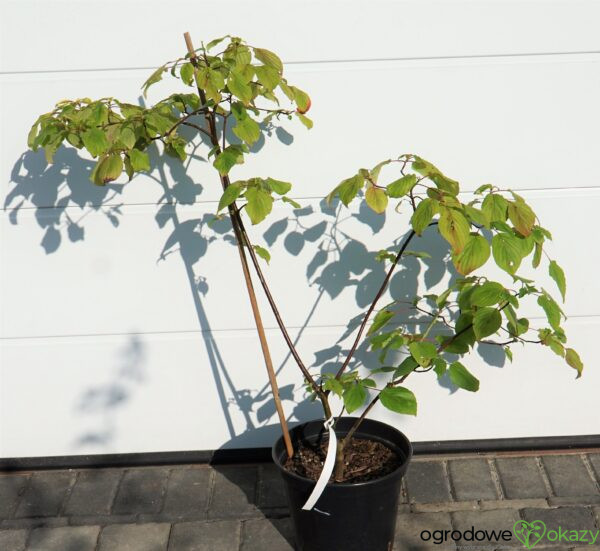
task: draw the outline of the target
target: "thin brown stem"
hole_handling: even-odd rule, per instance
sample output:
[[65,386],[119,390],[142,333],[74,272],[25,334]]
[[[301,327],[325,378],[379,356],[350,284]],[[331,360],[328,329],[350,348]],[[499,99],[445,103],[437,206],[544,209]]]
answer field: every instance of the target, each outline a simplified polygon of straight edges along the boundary
[[[355,339],[345,360],[336,374],[336,379],[339,379],[347,367],[350,361],[355,353],[363,334],[370,316],[375,308],[379,300],[385,291],[396,267],[407,247],[412,239],[417,233],[412,229],[408,236],[403,243],[386,275],[386,276],[376,295],[364,316]],[[430,225],[435,225],[438,223],[433,221]]]
[[[285,415],[281,401],[273,365],[254,289],[246,256],[245,257],[243,235],[238,223],[239,213],[234,205],[230,205],[229,210],[236,239],[239,256],[251,306],[265,362],[276,408],[281,426],[287,453],[290,458],[294,455],[294,451]],[[204,113],[209,129],[211,142],[218,149],[218,139],[214,116],[209,110],[205,108]],[[190,35],[186,32],[184,35],[187,47],[193,64],[196,58]],[[202,88],[198,85],[198,91],[202,104],[206,106],[206,97]],[[226,189],[229,184],[227,177],[220,175],[222,189]]]

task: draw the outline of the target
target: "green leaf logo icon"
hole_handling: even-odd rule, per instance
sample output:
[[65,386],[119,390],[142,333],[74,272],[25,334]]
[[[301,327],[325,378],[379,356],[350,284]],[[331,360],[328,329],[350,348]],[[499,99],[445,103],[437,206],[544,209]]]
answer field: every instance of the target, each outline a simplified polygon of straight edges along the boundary
[[546,526],[544,522],[537,520],[531,523],[521,520],[513,524],[513,531],[517,539],[528,549],[532,549],[543,537],[546,532]]

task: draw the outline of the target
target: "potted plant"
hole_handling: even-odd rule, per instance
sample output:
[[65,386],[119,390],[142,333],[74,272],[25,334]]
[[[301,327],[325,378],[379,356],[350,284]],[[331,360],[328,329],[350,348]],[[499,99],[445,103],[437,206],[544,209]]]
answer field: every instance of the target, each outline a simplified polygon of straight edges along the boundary
[[[511,344],[539,343],[548,347],[581,375],[583,365],[576,351],[565,346],[566,337],[560,323],[564,315],[551,294],[518,271],[526,259],[537,269],[545,254],[544,245],[551,237],[524,199],[515,193],[484,184],[466,199],[457,182],[417,155],[407,154],[381,162],[371,169],[361,169],[334,188],[326,200],[348,206],[354,201],[363,201],[377,214],[401,206],[411,211],[410,223],[398,245],[379,252],[376,259],[387,264],[386,275],[361,320],[348,353],[335,372],[312,375],[298,353],[282,319],[258,258],[270,261],[268,250],[251,242],[245,227],[247,218],[256,225],[266,220],[276,199],[300,207],[289,195],[291,184],[269,177],[231,181],[229,174],[243,160],[273,118],[296,118],[310,130],[312,122],[306,115],[312,103],[307,94],[284,79],[282,62],[276,54],[227,35],[195,49],[186,33],[187,55],[158,68],[143,85],[144,92],[168,73],[190,88],[144,108],[112,98],[64,100],[34,123],[27,142],[34,150],[43,147],[49,163],[57,149],[65,142],[78,149],[85,149],[97,161],[91,177],[95,185],[104,185],[118,178],[124,170],[129,177],[152,168],[147,150],[153,144],[161,144],[160,152],[185,161],[190,128],[204,141],[223,190],[216,214],[228,213],[283,433],[272,454],[286,481],[298,549],[391,549],[400,483],[411,456],[411,445],[401,431],[366,417],[377,403],[398,414],[417,415],[417,400],[405,383],[408,377],[430,372],[437,378],[448,378],[456,387],[477,392],[480,383],[460,360],[478,343],[496,344],[512,360]],[[322,404],[324,420],[302,424],[288,432],[250,271],[255,273],[291,354],[302,373],[308,393]],[[408,249],[426,232],[436,232],[449,244],[448,285],[420,297],[379,306],[396,266],[409,256],[423,258],[429,254]],[[366,374],[351,361],[364,337],[379,356],[379,365]],[[544,311],[548,324],[533,331],[527,318],[518,316],[520,306],[533,301]],[[562,268],[549,258],[548,271],[564,300],[567,285]],[[331,415],[333,403],[339,403],[349,415],[366,405],[358,418]],[[406,314],[420,314],[421,326],[406,325]],[[495,264],[495,280],[477,271]],[[229,141],[228,128],[236,138]],[[280,100],[291,105],[281,108]]]

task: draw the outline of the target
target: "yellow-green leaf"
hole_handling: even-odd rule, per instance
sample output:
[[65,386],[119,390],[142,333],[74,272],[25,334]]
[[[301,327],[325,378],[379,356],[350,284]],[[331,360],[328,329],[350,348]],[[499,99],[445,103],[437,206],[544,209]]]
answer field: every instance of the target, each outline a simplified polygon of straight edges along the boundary
[[150,163],[148,154],[137,149],[131,149],[128,154],[131,164],[132,169],[135,171],[150,171]]
[[272,210],[273,199],[269,193],[257,187],[251,187],[246,190],[245,195],[247,202],[245,209],[252,222],[254,225],[259,223],[266,218],[266,217]]
[[411,218],[411,224],[417,235],[421,235],[430,223],[436,211],[436,203],[431,198],[427,198],[420,201]]
[[470,224],[462,213],[454,209],[446,208],[442,208],[438,228],[440,233],[450,244],[454,253],[459,254],[464,249],[470,234]]
[[254,48],[254,54],[256,58],[264,64],[275,69],[280,75],[283,70],[283,65],[281,59],[274,53],[266,49],[258,48]]
[[564,303],[566,291],[566,280],[564,272],[560,266],[555,262],[557,261],[552,260],[549,265],[549,274],[556,283],[561,295]]
[[582,375],[583,368],[583,364],[578,354],[574,349],[570,348],[566,348],[565,357],[566,363],[577,371],[577,379]]
[[525,237],[531,234],[535,221],[535,215],[529,206],[521,199],[513,202],[508,202],[508,216],[513,225],[518,232]]
[[489,258],[490,254],[490,246],[487,240],[482,235],[470,235],[467,240],[465,246],[460,254],[453,256],[453,262],[458,272],[463,275],[467,275],[485,264]]
[[448,374],[450,379],[455,385],[468,391],[475,392],[479,390],[479,380],[470,373],[462,363],[457,361],[449,365]]
[[365,199],[368,206],[378,214],[385,212],[388,202],[388,197],[383,189],[377,188],[371,185],[366,191],[365,195]]
[[269,264],[271,258],[270,254],[266,249],[262,247],[257,245],[253,245],[253,247],[257,255],[262,258]]

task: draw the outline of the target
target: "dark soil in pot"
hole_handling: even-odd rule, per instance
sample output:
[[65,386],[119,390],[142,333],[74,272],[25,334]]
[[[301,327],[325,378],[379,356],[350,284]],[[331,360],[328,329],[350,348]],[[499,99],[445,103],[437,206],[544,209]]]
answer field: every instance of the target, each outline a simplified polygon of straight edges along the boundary
[[[345,469],[343,478],[336,482],[350,482],[354,483],[375,480],[396,470],[402,463],[402,458],[395,451],[379,441],[364,439],[359,439],[352,437],[350,442],[346,444],[344,451],[344,459]],[[287,470],[315,481],[319,478],[327,452],[328,438],[313,444],[305,443],[300,445],[295,451],[294,457],[286,459],[285,466]],[[329,482],[334,482],[334,475],[332,474]]]
[[[392,460],[397,462],[395,468],[391,468],[386,460],[381,461],[382,466],[388,464],[388,472],[382,476],[358,482],[329,483],[312,511],[303,511],[302,507],[314,488],[315,481],[291,471],[284,467],[287,459],[282,438],[273,445],[273,458],[280,471],[285,483],[292,520],[294,525],[296,549],[300,551],[388,551],[392,549],[401,481],[412,455],[412,448],[407,438],[397,429],[380,422],[366,419],[354,436],[358,443],[353,453],[366,453],[369,448],[382,451],[381,459],[391,452]],[[321,447],[326,442],[327,434],[323,427],[323,420],[298,425],[291,432],[295,450],[310,450],[314,462],[320,462],[319,456]],[[337,437],[342,438],[355,422],[355,418],[346,417],[339,420],[336,429]],[[312,473],[304,472],[309,476],[314,476],[314,471],[321,469],[315,465]],[[364,456],[358,462],[364,466]]]

